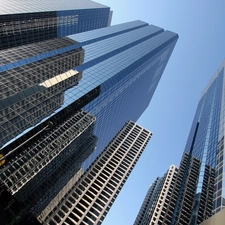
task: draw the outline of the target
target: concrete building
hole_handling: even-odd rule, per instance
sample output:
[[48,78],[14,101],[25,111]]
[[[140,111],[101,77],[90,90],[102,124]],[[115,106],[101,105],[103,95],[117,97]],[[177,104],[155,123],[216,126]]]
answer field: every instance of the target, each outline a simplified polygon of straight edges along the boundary
[[44,224],[56,225],[65,224],[83,224],[81,225],[93,224],[100,225],[112,205],[127,179],[152,135],[152,133],[129,120],[113,139],[97,159],[93,163],[77,182],[65,195],[65,196],[54,209],[50,210],[45,209],[38,217],[38,220]]
[[222,210],[208,219],[201,223],[200,225],[221,225],[225,224],[225,209]]
[[171,208],[168,208],[168,205],[171,200],[171,194],[174,187],[175,181],[177,177],[178,169],[176,166],[173,165],[172,164],[166,174],[162,177],[160,178],[158,177],[151,185],[148,191],[140,209],[138,214],[134,223],[134,225],[151,225],[170,224],[168,223],[163,223],[165,214],[171,211]]

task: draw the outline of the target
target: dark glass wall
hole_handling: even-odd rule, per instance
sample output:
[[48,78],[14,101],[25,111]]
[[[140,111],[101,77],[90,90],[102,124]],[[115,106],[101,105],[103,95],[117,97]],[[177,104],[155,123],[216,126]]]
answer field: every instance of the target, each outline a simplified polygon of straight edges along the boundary
[[[185,150],[188,153],[199,160],[201,164],[200,169],[198,173],[197,184],[195,192],[196,194],[194,204],[192,210],[192,224],[198,224],[209,217],[214,213],[218,212],[225,207],[224,198],[225,197],[223,188],[224,172],[223,160],[224,152],[224,143],[223,139],[224,135],[224,62],[219,70],[214,75],[209,83],[202,93],[196,112],[186,145]],[[199,123],[196,135],[195,134],[196,125]],[[187,171],[191,165],[187,165],[186,169]]]
[[110,8],[97,3],[85,0],[86,1],[71,1],[65,0],[62,5],[59,0],[49,0],[47,6],[45,1],[34,1],[30,0],[26,1],[22,0],[18,2],[10,1],[2,1],[2,9],[0,9],[0,49],[6,49],[14,47],[59,37],[63,37],[69,35],[91,30],[106,27],[108,26],[108,22],[110,18]]
[[[2,149],[0,175],[2,182],[16,199],[21,202],[28,201],[26,205],[33,204],[32,211],[36,216],[42,209],[37,206],[49,201],[48,196],[40,203],[35,192],[31,190],[31,186],[35,186],[40,194],[44,192],[44,187],[49,178],[48,188],[52,190],[52,199],[62,187],[58,185],[55,179],[60,173],[56,172],[62,167],[67,166],[67,162],[78,154],[85,150],[86,154],[81,157],[84,162],[82,167],[83,171],[90,165],[121,128],[129,120],[136,121],[147,107],[152,97],[171,54],[178,38],[177,34],[148,24],[141,21],[132,22],[73,35],[63,38],[58,38],[13,48],[10,54],[13,60],[9,60],[7,50],[1,50],[2,58],[5,62],[0,66],[0,72],[3,76],[2,83],[2,94],[0,100],[0,124],[5,129],[0,131],[2,139]],[[77,121],[68,127],[69,120],[72,115],[83,114],[88,115],[96,120],[94,125],[90,125],[88,139],[93,144],[89,146],[81,138],[87,136],[83,129],[86,123]],[[68,132],[77,124],[77,129],[80,133],[79,139],[82,143],[76,145],[76,138],[72,138],[74,132]],[[70,166],[62,176],[65,182],[70,178]],[[80,168],[81,162],[76,162],[76,169]],[[45,111],[42,106],[47,101]],[[18,122],[15,118],[19,118],[22,125]],[[31,195],[34,201],[29,201]],[[57,135],[53,134],[59,129]],[[7,136],[11,138],[3,140]],[[51,161],[52,155],[56,154]],[[48,109],[47,114],[43,113]]]

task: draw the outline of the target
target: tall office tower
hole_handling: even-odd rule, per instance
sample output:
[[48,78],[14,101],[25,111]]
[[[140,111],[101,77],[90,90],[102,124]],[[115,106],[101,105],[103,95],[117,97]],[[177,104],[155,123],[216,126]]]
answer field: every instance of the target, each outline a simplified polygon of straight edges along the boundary
[[76,185],[73,186],[65,195],[61,202],[55,207],[47,214],[44,210],[38,218],[43,224],[87,224],[96,224],[100,225],[128,177],[148,142],[152,134],[152,133],[129,120],[113,139],[97,159],[93,163],[89,168],[82,176]]
[[[190,221],[190,224],[199,224],[213,214],[218,212],[225,207],[225,189],[224,178],[225,178],[223,161],[224,155],[224,122],[225,120],[224,107],[225,90],[224,73],[225,60],[213,76],[207,87],[203,90],[196,112],[190,132],[185,149],[185,152],[189,153],[189,158],[196,157],[201,163],[198,173],[194,202],[192,206],[192,213]],[[185,170],[188,171],[191,165],[187,164]],[[181,188],[181,195],[185,190],[184,185]],[[174,216],[177,216],[176,211]]]
[[73,34],[109,26],[111,22],[112,13],[109,7],[100,4],[89,0],[64,0],[63,2],[59,0],[47,0],[49,1],[41,0],[37,1],[33,0],[11,0],[13,1],[1,0],[0,19],[0,49],[6,49],[17,46],[41,41],[59,37],[62,37]]
[[[132,22],[83,33],[69,36],[80,43],[85,51],[84,63],[80,66],[76,67],[77,71],[83,73],[83,77],[79,84],[88,83],[82,91],[91,89],[100,85],[100,95],[92,102],[84,107],[84,110],[96,116],[95,134],[98,138],[96,150],[89,158],[89,163],[85,166],[89,166],[121,128],[125,122],[129,119],[133,121],[137,120],[147,107],[151,99],[174,47],[178,38],[177,34],[162,29],[139,21]],[[94,55],[92,49],[98,49]],[[75,93],[79,93],[79,88]]]
[[[53,52],[59,49],[76,43],[76,41],[69,39],[63,36],[104,27],[109,26],[112,14],[109,7],[87,0],[67,0],[63,2],[59,0],[41,1],[28,0],[22,1],[3,1],[0,11],[0,33],[1,67],[0,71],[3,78],[1,82],[0,93],[1,104],[0,102],[1,117],[0,120],[2,131],[0,135],[0,147],[19,134],[24,130],[36,124],[56,110],[64,103],[64,91],[73,86],[77,85],[83,74],[69,69],[75,67],[83,63],[84,53],[82,48],[74,49],[59,55],[54,55]],[[55,83],[55,79],[62,81]],[[49,54],[46,58],[45,53]]]
[[219,212],[225,207],[225,189],[224,182],[225,178],[224,169],[224,124],[225,118],[224,109],[225,89],[224,74],[225,60],[213,76],[207,87],[203,90],[196,112],[181,162],[174,188],[171,193],[175,196],[176,201],[168,203],[167,208],[173,207],[173,212],[164,214],[164,219],[169,217],[169,223],[163,223],[166,224],[177,224],[192,225],[199,224],[206,219]]
[[[95,134],[98,138],[97,149],[95,158],[105,147],[112,138],[128,119],[136,121],[148,105],[159,81],[177,40],[178,35],[146,23],[139,21],[132,22],[82,33],[73,35],[63,38],[58,38],[55,45],[53,40],[37,43],[43,48],[35,48],[37,44],[28,44],[26,51],[22,51],[21,47],[16,47],[12,50],[18,53],[14,55],[13,63],[8,60],[4,65],[0,67],[2,71],[1,90],[2,95],[0,102],[1,106],[0,117],[1,125],[4,129],[1,130],[0,135],[2,145],[11,139],[26,132],[28,127],[36,126],[40,120],[44,120],[43,116],[49,116],[60,111],[72,103],[77,101],[91,91],[99,89],[99,96],[84,107],[85,111],[90,113],[97,118],[95,130]],[[21,60],[21,53],[23,53],[22,57],[27,60]],[[6,53],[0,56],[7,58]],[[62,92],[64,96],[62,105]]]
[[[17,216],[17,211],[9,204],[13,201],[21,205],[22,210],[16,218],[22,218],[21,213],[27,210],[35,216],[54,198],[60,199],[63,194],[79,176],[80,172],[86,170],[128,120],[136,121],[148,105],[151,99],[178,38],[177,34],[140,21],[136,21],[86,32],[11,48],[10,53],[3,48],[0,52],[1,57],[6,61],[0,67],[2,78],[1,82],[0,117],[0,126],[4,129],[0,130],[1,149],[0,156],[0,174],[2,193],[8,192],[12,199],[3,208],[8,210],[8,218],[12,218],[11,211]],[[90,141],[85,142],[87,134]],[[7,57],[12,53],[12,58]],[[5,197],[0,194],[0,199]],[[50,193],[46,190],[47,185]],[[66,182],[70,182],[67,187]]]

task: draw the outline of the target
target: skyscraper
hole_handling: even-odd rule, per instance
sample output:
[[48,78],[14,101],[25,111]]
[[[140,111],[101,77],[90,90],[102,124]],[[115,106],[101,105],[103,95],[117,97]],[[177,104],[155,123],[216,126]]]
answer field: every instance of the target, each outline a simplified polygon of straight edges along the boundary
[[[225,189],[224,182],[225,178],[223,161],[224,157],[224,123],[225,119],[224,108],[225,89],[224,74],[225,60],[213,76],[207,87],[203,90],[196,112],[189,135],[183,156],[177,173],[177,177],[171,190],[171,194],[175,197],[173,201],[170,200],[167,204],[167,209],[172,208],[170,212],[166,211],[162,218],[163,224],[190,224],[192,225],[199,224],[214,214],[220,212],[225,206]],[[165,222],[168,217],[169,221]]]
[[[23,57],[27,60],[19,61],[20,56],[19,52],[16,56],[14,63],[8,63],[2,67],[2,73],[4,73],[1,86],[2,90],[1,109],[1,124],[7,124],[0,134],[0,138],[5,139],[8,135],[11,139],[16,136],[14,132],[18,130],[17,134],[23,132],[26,128],[36,126],[38,117],[40,115],[39,121],[44,120],[43,115],[48,116],[58,112],[74,102],[79,101],[80,98],[93,90],[99,90],[99,96],[84,107],[84,110],[97,117],[95,133],[98,138],[96,157],[128,119],[136,121],[148,105],[170,56],[178,37],[178,35],[146,23],[139,21],[109,27],[73,35],[63,38],[58,38],[56,44],[49,45],[49,40],[37,44],[43,46],[38,52],[34,51],[31,57],[31,51],[24,51]],[[49,112],[47,112],[44,106],[36,107],[37,103],[44,104],[46,100]],[[12,51],[22,52],[21,47],[15,47]],[[25,47],[32,49],[36,44],[31,44]],[[64,97],[62,105],[62,97],[57,97],[63,92]],[[37,108],[32,110],[29,114],[27,108]],[[82,63],[82,54],[86,54]],[[22,118],[17,122],[14,120],[18,118]],[[0,141],[4,144],[8,140]],[[25,128],[20,128],[25,124]],[[38,115],[34,113],[39,111]],[[45,48],[46,44],[49,48]],[[46,63],[46,67],[42,65]]]
[[[3,208],[9,213],[7,219],[11,219],[14,212],[16,219],[27,218],[25,211],[36,217],[51,200],[62,195],[82,174],[101,153],[116,134],[128,120],[136,121],[148,105],[160,79],[178,38],[178,34],[153,26],[141,21],[135,21],[127,23],[63,37],[51,39],[5,49],[0,51],[4,64],[0,66],[2,78],[1,82],[0,117],[0,124],[3,129],[0,132],[1,147],[0,170],[1,187],[2,193],[9,193],[8,203]],[[21,205],[19,213],[15,209],[11,201]],[[12,53],[12,58],[8,56]]]
[[[184,153],[181,162],[179,169],[176,166],[172,165],[164,176],[155,180],[155,181],[150,187],[134,223],[134,225],[169,225],[174,224],[191,225],[190,221],[195,197],[196,181],[198,177],[198,173],[200,168],[200,161],[194,157],[190,158],[188,153]],[[209,203],[211,200],[209,195],[209,199],[205,199],[206,203],[204,208],[209,209]],[[212,185],[208,187],[211,188],[211,193],[213,190]],[[210,209],[206,212],[210,214]],[[187,166],[189,166],[187,171]]]
[[164,216],[166,212],[164,211],[168,210],[168,207],[167,207],[171,197],[171,191],[173,188],[174,182],[176,178],[178,170],[177,166],[172,165],[164,176],[160,178],[159,177],[151,184],[141,207],[134,223],[134,225],[155,225],[166,224],[168,223],[163,223]]
[[37,1],[33,0],[22,0],[18,1],[14,0],[10,1],[4,0],[1,2],[0,17],[0,49],[6,49],[17,46],[41,41],[59,37],[63,37],[68,35],[109,26],[111,22],[112,12],[110,12],[110,8],[90,0],[67,0],[63,1],[57,0],[51,0],[47,1],[41,0]]
[[[185,150],[191,157],[194,157],[200,160],[201,164],[198,175],[198,179],[196,187],[195,199],[192,211],[191,224],[198,224],[209,217],[207,206],[212,206],[212,213],[217,213],[225,207],[225,202],[224,198],[225,194],[224,189],[224,167],[223,163],[224,153],[224,146],[223,142],[224,136],[224,123],[225,119],[224,112],[224,99],[225,95],[224,80],[224,72],[225,60],[220,67],[215,73],[206,88],[203,90],[195,115],[186,145]],[[211,185],[214,185],[214,192],[211,196]],[[191,165],[187,165],[187,171]],[[211,205],[211,200],[214,203]]]
[[152,134],[152,133],[129,120],[113,139],[107,147],[82,176],[76,185],[70,188],[64,195],[57,205],[53,203],[49,204],[38,217],[39,221],[43,222],[43,224],[101,224],[106,215],[118,194],[132,170],[148,142]]
[[[0,121],[2,130],[0,136],[0,146],[2,146],[14,137],[31,126],[36,124],[60,107],[64,101],[64,96],[63,92],[72,86],[77,85],[83,74],[68,69],[83,63],[84,56],[84,52],[82,48],[74,49],[59,55],[53,53],[58,50],[56,50],[76,43],[77,42],[64,36],[104,27],[110,24],[111,17],[110,8],[106,6],[87,0],[67,0],[63,2],[59,0],[41,1],[30,0],[26,1],[3,1],[0,11],[0,38],[1,60],[0,72],[3,77],[1,80],[0,95],[1,102],[0,104],[1,116]],[[62,81],[56,83],[55,79],[60,79]],[[49,54],[46,57],[45,53]]]

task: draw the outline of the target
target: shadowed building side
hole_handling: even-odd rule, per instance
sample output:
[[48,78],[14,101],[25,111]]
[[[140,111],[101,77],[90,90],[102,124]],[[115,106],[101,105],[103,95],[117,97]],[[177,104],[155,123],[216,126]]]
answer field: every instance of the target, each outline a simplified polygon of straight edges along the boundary
[[82,176],[74,187],[69,190],[66,195],[67,197],[60,202],[48,215],[44,211],[38,216],[38,220],[44,224],[58,225],[63,224],[101,224],[120,191],[135,165],[148,142],[152,134],[152,133],[129,120],[124,126],[118,134],[113,139],[107,147]]

